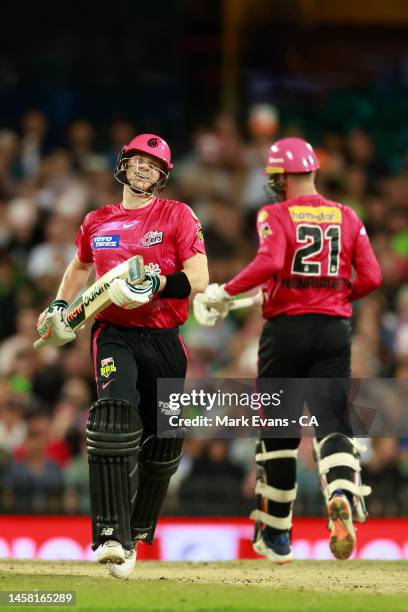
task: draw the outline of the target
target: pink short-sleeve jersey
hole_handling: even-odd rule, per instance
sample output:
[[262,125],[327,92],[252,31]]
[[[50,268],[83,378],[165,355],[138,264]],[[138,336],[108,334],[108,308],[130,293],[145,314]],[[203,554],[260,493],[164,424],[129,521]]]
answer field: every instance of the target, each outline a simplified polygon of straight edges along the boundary
[[[199,253],[205,254],[205,246],[200,222],[190,207],[183,202],[155,198],[149,206],[135,210],[124,208],[122,203],[112,204],[88,213],[76,236],[75,242],[79,259],[83,262],[90,263],[94,261],[97,279],[117,265],[135,255],[143,255],[145,265],[158,264],[164,276],[183,270],[183,262]],[[122,326],[129,327],[172,328],[184,323],[188,315],[188,299],[162,299],[157,294],[152,301],[134,310],[128,310],[111,305],[94,318]]]

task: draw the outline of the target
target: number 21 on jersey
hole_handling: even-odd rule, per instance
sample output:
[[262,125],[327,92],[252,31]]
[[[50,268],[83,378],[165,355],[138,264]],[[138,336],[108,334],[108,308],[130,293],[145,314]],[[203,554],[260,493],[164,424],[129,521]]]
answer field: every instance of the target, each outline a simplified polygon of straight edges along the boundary
[[[337,225],[330,225],[324,230],[318,225],[301,224],[296,227],[296,236],[297,242],[305,245],[300,247],[295,251],[292,263],[292,273],[300,275],[315,276],[327,275],[332,276],[338,275],[339,269],[341,242],[341,226]],[[328,258],[327,263],[316,260],[316,256],[322,252],[325,244],[327,240],[328,248]]]

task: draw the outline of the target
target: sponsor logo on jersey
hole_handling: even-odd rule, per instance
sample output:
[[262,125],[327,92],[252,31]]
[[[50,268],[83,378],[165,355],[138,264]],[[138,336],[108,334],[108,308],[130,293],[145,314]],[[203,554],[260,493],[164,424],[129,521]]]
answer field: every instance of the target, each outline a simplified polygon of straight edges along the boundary
[[105,235],[95,236],[92,241],[92,248],[96,249],[119,248],[120,244],[120,237],[117,233],[113,235]]
[[150,247],[152,246],[163,242],[163,232],[158,230],[152,230],[147,233],[143,236],[141,240],[141,244],[145,247]]
[[126,229],[130,228],[140,223],[139,221],[134,221],[130,222],[124,222],[123,224],[123,228]]
[[295,205],[297,206],[289,206],[289,212],[292,219],[295,223],[319,223],[317,224],[326,223],[342,223],[342,212],[339,208],[327,206],[320,206],[316,207]]
[[264,238],[268,236],[273,234],[273,232],[270,226],[267,222],[263,222],[265,223],[261,223],[258,228],[258,233],[260,237],[260,238]]
[[260,211],[258,215],[258,219],[257,219],[259,223],[265,222],[269,215],[269,214],[267,211],[263,210],[261,211]]
[[100,371],[101,375],[107,378],[114,372],[116,372],[116,366],[115,366],[113,357],[109,357],[101,360],[101,364]]
[[196,223],[196,234],[199,241],[200,242],[204,242],[204,237],[202,228],[201,223]]

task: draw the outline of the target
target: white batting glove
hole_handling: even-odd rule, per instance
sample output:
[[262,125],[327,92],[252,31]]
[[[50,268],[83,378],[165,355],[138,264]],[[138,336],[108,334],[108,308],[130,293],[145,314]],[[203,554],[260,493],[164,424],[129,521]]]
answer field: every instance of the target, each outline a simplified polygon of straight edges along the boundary
[[76,335],[69,325],[67,319],[67,311],[68,303],[64,300],[56,300],[39,315],[37,323],[37,330],[43,342],[51,346],[58,347],[62,346],[74,340]]
[[207,326],[214,326],[220,317],[218,311],[211,307],[208,301],[205,297],[203,293],[199,293],[195,295],[193,302],[193,309],[196,320],[202,325]]
[[232,298],[224,289],[224,285],[219,285],[218,283],[214,283],[209,285],[205,291],[204,291],[203,295],[210,308],[218,312],[220,318],[225,318],[229,311]]
[[142,284],[134,286],[130,284],[126,280],[119,278],[115,278],[110,284],[108,290],[108,294],[112,303],[119,307],[131,310],[139,307],[151,301],[154,295],[160,287],[160,275],[155,273],[150,273],[145,275],[145,280]]
[[220,318],[225,318],[229,311],[232,298],[225,290],[223,286],[215,283],[208,286],[204,293],[200,293],[196,295],[193,301],[193,306],[195,317],[200,324],[207,326],[214,326]]

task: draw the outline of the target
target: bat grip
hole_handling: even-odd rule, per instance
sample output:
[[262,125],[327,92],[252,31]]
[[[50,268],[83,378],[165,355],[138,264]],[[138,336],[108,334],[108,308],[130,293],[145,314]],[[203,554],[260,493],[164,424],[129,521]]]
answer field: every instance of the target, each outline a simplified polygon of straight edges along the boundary
[[263,301],[263,295],[261,290],[255,295],[250,297],[246,297],[234,300],[230,303],[229,310],[233,310],[237,309],[246,308],[256,305],[262,305]]

